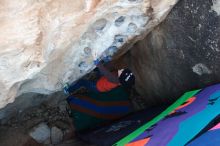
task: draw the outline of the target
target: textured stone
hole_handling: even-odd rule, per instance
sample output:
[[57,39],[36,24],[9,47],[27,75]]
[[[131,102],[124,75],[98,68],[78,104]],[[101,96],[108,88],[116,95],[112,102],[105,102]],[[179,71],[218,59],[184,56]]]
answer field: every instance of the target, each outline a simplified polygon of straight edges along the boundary
[[68,108],[68,103],[65,101],[61,101],[63,102],[59,103],[59,108],[60,112],[66,112],[67,106]]
[[135,33],[137,29],[137,25],[133,23],[130,23],[128,26],[128,30],[126,30],[130,33]]
[[209,69],[208,67],[203,64],[199,63],[200,64],[196,64],[196,65],[192,67],[194,73],[195,73],[201,76],[201,75],[206,74],[211,74],[212,73]]
[[220,8],[216,0],[213,5],[212,0],[200,1],[202,0],[181,0],[172,10],[170,14],[167,16],[166,20],[157,27],[143,40],[135,44],[135,45],[127,55],[128,61],[135,73],[137,81],[136,88],[138,91],[145,99],[148,106],[173,102],[175,100],[186,91],[201,88],[211,84],[214,84],[220,82],[220,30],[220,18],[218,15],[218,11]]
[[30,135],[31,137],[39,143],[49,142],[47,141],[50,140],[50,128],[46,125],[48,124],[42,123],[40,124],[33,129],[31,130]]
[[91,51],[92,53],[91,48],[87,47],[85,48],[84,49],[84,53],[87,55],[91,55]]
[[218,0],[212,0],[213,4],[212,9],[213,10],[219,15],[220,15],[220,1]]
[[107,20],[103,18],[98,20],[93,24],[93,26],[96,30],[100,31],[104,29],[107,23]]
[[112,46],[108,48],[107,51],[108,53],[107,54],[111,56],[112,56],[117,52],[118,48],[116,46]]
[[[131,1],[125,0],[38,0],[14,1],[16,0],[2,0],[0,6],[0,84],[0,108],[14,101],[16,97],[24,93],[31,92],[46,94],[50,94],[62,89],[62,85],[67,82],[72,82],[78,79],[90,71],[95,67],[93,61],[104,56],[102,56],[109,47],[113,46],[115,36],[119,34],[128,37],[127,41],[121,43],[119,49],[123,46],[125,42],[128,44],[127,48],[133,45],[136,41],[141,39],[154,27],[164,20],[164,19],[178,0],[160,0],[162,1],[142,0]],[[127,27],[131,22],[137,25],[135,33],[127,33]],[[123,27],[115,27],[115,20],[120,23],[123,22]],[[91,49],[91,53],[83,50],[87,47]]]
[[121,16],[115,20],[115,25],[118,27],[122,25],[126,18],[125,16]]
[[58,144],[62,141],[63,137],[63,133],[61,129],[60,131],[60,129],[56,127],[52,127],[51,130],[51,140],[52,144]]

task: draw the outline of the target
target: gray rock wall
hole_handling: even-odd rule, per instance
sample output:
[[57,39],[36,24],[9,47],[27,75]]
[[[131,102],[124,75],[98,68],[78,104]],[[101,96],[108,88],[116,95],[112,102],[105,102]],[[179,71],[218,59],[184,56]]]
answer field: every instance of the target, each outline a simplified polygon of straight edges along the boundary
[[127,55],[127,58],[131,58],[130,63],[137,77],[137,81],[136,88],[145,98],[149,106],[164,103],[168,103],[173,101],[186,91],[204,87],[208,85],[218,83],[220,79],[220,18],[218,15],[219,6],[217,1],[213,4],[212,0],[181,0],[174,8],[168,16],[166,20],[156,28],[143,40],[135,44],[135,45]]

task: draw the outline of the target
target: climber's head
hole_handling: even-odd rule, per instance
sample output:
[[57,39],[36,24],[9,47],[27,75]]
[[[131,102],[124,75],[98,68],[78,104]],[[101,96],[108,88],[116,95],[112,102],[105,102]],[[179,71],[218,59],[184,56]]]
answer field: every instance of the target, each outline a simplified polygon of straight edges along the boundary
[[118,72],[119,78],[119,82],[120,80],[121,85],[127,88],[131,88],[135,83],[135,77],[131,71],[130,69],[122,69],[124,70],[119,70]]

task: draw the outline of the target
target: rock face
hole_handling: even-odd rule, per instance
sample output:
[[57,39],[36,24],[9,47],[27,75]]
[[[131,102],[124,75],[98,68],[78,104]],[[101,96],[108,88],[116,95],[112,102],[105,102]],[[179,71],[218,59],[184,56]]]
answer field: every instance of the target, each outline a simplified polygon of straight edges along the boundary
[[171,102],[185,92],[185,91],[203,87],[215,83],[220,82],[220,15],[220,9],[219,0],[214,1],[210,0],[203,1],[199,0],[181,0],[172,10],[164,22],[163,22],[150,33],[144,40],[140,41],[131,49],[130,54],[127,54],[127,58],[131,58],[130,63],[137,77],[137,84],[136,88],[145,98],[148,104],[152,106],[157,104]]
[[0,94],[0,109],[7,104],[14,101],[15,97],[28,92],[34,92],[46,94],[61,90],[62,84],[66,82],[71,82],[79,78],[94,68],[93,61],[98,58],[101,58],[107,55],[112,55],[125,44],[131,45],[146,35],[152,28],[160,23],[167,15],[171,9],[179,0],[28,0],[24,1],[12,0],[1,0],[0,5]]

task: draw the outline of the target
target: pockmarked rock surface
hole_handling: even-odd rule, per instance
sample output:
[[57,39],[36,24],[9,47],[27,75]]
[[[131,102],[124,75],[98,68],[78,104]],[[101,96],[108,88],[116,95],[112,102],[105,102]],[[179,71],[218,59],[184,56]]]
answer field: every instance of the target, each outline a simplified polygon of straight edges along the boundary
[[108,55],[112,55],[125,44],[131,45],[142,38],[164,19],[178,0],[27,0],[23,1],[15,0],[1,0],[0,3],[0,108],[14,101],[16,97],[24,93],[31,92],[46,94],[50,94],[61,89],[62,85],[67,82],[72,82],[81,77],[94,68],[93,61]]
[[135,44],[127,58],[129,58],[131,66],[137,77],[136,88],[140,94],[141,93],[150,106],[166,103],[171,103],[185,92],[190,90],[202,88],[206,86],[220,82],[220,12],[220,0],[207,0],[203,1],[199,0],[181,0],[172,10],[164,21],[157,27],[143,40]]

